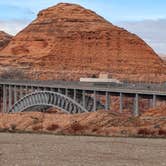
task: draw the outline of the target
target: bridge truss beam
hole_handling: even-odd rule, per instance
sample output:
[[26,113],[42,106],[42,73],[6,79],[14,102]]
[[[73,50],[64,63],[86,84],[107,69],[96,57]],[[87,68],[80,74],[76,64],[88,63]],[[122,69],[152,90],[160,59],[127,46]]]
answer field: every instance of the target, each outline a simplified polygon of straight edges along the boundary
[[[10,112],[15,112],[24,110],[29,108],[30,107],[34,107],[38,105],[43,106],[55,106],[60,109],[67,112],[72,113],[90,112],[99,110],[101,109],[110,110],[112,106],[111,97],[118,96],[119,96],[119,112],[123,113],[123,107],[124,109],[125,105],[124,99],[126,95],[129,95],[125,92],[119,91],[113,92],[108,89],[109,90],[93,90],[77,88],[71,88],[54,87],[35,85],[28,85],[8,84],[0,84],[1,86],[2,106],[1,110],[5,113]],[[133,104],[134,108],[133,114],[136,116],[140,115],[139,114],[139,99],[142,97],[146,97],[152,101],[151,107],[152,105],[153,109],[156,106],[157,96],[156,94],[152,94],[144,95],[137,93],[131,93],[130,95],[134,100]],[[56,93],[61,95],[58,95],[58,99],[56,100],[57,104],[54,104],[55,97],[51,97]],[[45,102],[49,99],[47,98],[51,98],[51,102]],[[99,99],[99,96],[101,96],[102,100]],[[66,104],[68,100],[70,104]],[[76,104],[73,108],[72,104]],[[34,95],[34,94],[38,94],[39,95]],[[47,94],[49,93],[50,95]]]

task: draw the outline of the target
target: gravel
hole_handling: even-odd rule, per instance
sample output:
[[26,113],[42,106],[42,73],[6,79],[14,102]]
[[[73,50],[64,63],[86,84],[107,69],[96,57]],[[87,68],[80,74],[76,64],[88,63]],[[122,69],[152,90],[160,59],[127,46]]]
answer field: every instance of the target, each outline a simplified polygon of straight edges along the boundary
[[77,136],[59,136],[55,135],[33,134],[24,134],[0,133],[0,166],[166,166],[166,139],[134,138],[127,138],[105,137],[99,137]]

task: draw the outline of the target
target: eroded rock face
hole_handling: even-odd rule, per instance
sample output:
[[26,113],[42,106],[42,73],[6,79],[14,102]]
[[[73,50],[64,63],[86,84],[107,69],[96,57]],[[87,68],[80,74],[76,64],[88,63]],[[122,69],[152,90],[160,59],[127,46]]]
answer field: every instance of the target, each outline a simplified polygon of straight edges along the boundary
[[80,6],[72,4],[61,3],[40,12],[35,20],[28,26],[14,37],[7,47],[4,48],[0,53],[0,63],[2,70],[4,66],[11,66],[23,69],[31,75],[35,79],[50,79],[73,80],[77,80],[81,77],[94,75],[98,76],[99,73],[104,72],[108,73],[113,77],[120,79],[126,80],[162,81],[166,80],[166,68],[164,63],[152,49],[142,40],[137,36],[123,29],[113,25],[95,13]]
[[10,41],[12,38],[12,36],[2,31],[0,31],[0,50],[6,46]]

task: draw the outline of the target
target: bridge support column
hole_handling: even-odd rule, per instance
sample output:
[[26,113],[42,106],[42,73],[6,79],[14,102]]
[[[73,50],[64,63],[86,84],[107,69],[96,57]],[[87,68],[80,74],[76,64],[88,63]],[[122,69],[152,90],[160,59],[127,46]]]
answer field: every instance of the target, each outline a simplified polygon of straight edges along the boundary
[[134,116],[139,116],[139,95],[137,94],[135,95],[134,104]]
[[93,110],[95,113],[96,109],[96,91],[94,91],[93,96],[94,94],[93,99]]
[[76,100],[76,89],[74,89],[74,95],[73,98],[75,102]]
[[58,89],[58,93],[61,93],[61,89],[59,87]]
[[30,89],[32,93],[33,91],[34,93],[34,87],[32,85]]
[[68,89],[65,89],[65,95],[68,96]]
[[23,87],[21,85],[19,89],[20,93],[19,91],[20,99],[23,97]]
[[105,110],[107,110],[107,112],[110,108],[110,96],[109,92],[106,92],[106,97],[105,95],[106,99],[105,106]]
[[44,87],[43,91],[44,89],[44,91],[48,91],[47,87]]
[[54,92],[54,88],[51,88],[51,91]]
[[156,96],[157,95],[153,94],[152,105],[154,109],[156,106]]
[[6,111],[10,110],[10,109],[12,105],[12,90],[11,85],[9,85],[8,90],[9,94],[8,92],[9,98],[8,98],[9,100],[8,103],[9,101],[8,106],[8,110]]
[[124,94],[120,93],[120,113],[124,112],[123,111],[123,95]]
[[6,111],[7,105],[7,96],[6,89],[6,85],[3,85],[3,113],[7,112]]
[[37,87],[37,91],[40,91],[41,90],[40,87]]
[[29,92],[29,86],[26,85],[26,94],[30,93]]
[[14,88],[14,103],[18,102],[17,101],[17,86],[12,87]]
[[82,93],[82,104],[85,109],[85,90],[83,90]]

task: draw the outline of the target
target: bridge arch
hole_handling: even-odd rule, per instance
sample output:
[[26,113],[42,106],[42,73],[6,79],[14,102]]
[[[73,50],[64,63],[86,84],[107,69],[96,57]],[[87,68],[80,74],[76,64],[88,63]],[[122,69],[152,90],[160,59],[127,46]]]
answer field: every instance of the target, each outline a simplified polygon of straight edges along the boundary
[[21,112],[25,111],[29,108],[37,106],[49,106],[57,108],[65,112],[73,114],[74,113],[78,113],[89,112],[83,106],[71,98],[66,96],[62,94],[57,92],[47,91],[38,91],[29,94],[20,99],[13,105],[9,111],[10,112]]

